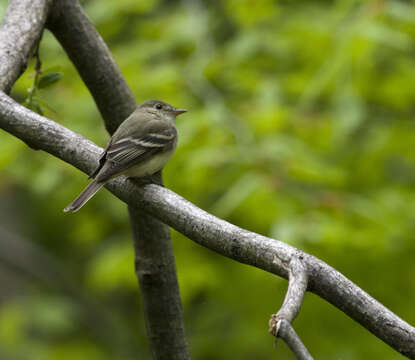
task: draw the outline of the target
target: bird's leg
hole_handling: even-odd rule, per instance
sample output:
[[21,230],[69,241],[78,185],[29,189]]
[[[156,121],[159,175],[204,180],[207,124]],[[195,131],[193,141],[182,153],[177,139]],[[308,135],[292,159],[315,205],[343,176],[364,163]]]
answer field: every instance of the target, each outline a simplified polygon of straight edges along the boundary
[[149,184],[155,184],[163,187],[162,180],[159,172],[156,173],[148,176],[138,178],[132,177],[130,179],[137,183],[139,186],[143,186]]

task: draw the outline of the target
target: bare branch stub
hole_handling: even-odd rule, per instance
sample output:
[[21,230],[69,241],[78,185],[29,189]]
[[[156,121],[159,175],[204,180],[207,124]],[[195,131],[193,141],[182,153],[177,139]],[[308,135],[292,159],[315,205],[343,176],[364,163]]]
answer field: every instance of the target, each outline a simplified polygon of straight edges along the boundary
[[280,338],[284,340],[299,360],[313,360],[310,354],[291,325],[292,322],[299,313],[305,294],[307,290],[308,280],[307,268],[303,262],[303,256],[300,254],[295,254],[291,259],[289,265],[289,282],[287,292],[283,303],[279,311],[271,316],[269,323],[269,332],[277,338]]
[[290,323],[285,319],[279,319],[276,324],[276,331],[279,338],[283,339],[294,354],[298,360],[313,360],[313,358],[295,331]]
[[289,282],[287,292],[283,304],[277,314],[278,317],[286,319],[290,324],[299,313],[302,303],[304,297],[307,290],[308,280],[308,276],[306,267],[303,261],[302,255],[294,255],[291,260],[289,266]]

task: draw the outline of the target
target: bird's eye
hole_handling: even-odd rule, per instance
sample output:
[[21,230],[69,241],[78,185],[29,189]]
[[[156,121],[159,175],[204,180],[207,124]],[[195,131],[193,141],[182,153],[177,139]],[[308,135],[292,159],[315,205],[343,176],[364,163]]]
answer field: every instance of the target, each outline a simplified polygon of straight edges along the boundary
[[159,103],[155,105],[155,108],[159,110],[162,109],[163,105],[162,107],[162,104]]

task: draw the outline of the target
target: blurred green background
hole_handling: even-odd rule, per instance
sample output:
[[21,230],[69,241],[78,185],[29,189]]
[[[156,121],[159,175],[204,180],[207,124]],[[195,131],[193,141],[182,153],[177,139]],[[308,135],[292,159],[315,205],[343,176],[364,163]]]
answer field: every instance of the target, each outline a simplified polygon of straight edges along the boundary
[[[241,227],[281,240],[325,260],[408,322],[415,324],[415,122],[415,6],[410,1],[284,1],[262,0],[183,1],[163,0],[84,0],[85,10],[107,43],[139,102],[156,97],[190,111],[177,120],[180,137],[178,150],[164,171],[166,186],[202,208]],[[134,273],[132,244],[126,207],[104,189],[76,215],[63,214],[62,209],[87,185],[86,175],[45,153],[33,151],[13,136],[0,132],[0,359],[44,360],[89,359],[150,359],[139,291]],[[200,247],[172,231],[188,338],[194,359],[295,359],[282,342],[275,350],[272,337],[267,333],[269,315],[279,309],[287,284],[285,280],[232,261]],[[294,326],[316,359],[400,359],[404,358],[331,305],[310,293]],[[73,66],[50,33],[45,32],[40,51],[44,69],[63,72],[62,80],[38,93],[46,116],[104,146],[108,138],[96,106]],[[14,88],[12,96],[22,103],[33,81],[33,60]],[[2,16],[8,3],[0,0]]]

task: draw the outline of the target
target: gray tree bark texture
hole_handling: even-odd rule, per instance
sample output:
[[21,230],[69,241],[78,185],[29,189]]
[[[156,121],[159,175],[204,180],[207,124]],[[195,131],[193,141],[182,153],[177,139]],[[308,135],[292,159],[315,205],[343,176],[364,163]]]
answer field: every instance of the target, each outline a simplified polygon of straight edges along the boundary
[[[131,222],[133,233],[138,237],[135,246],[136,255],[135,260],[137,275],[139,279],[141,288],[148,335],[154,358],[158,359],[158,355],[154,353],[158,349],[166,349],[162,359],[185,359],[188,355],[187,344],[183,335],[178,342],[175,336],[170,336],[177,326],[176,332],[180,334],[183,330],[180,322],[172,322],[168,327],[164,327],[165,319],[174,319],[178,314],[182,314],[182,305],[179,297],[173,297],[166,293],[166,289],[174,289],[178,287],[174,257],[170,256],[173,251],[168,228],[164,226],[158,226],[159,221],[143,212],[140,208],[130,205],[129,210],[131,218],[135,220]],[[149,326],[152,324],[161,324],[157,328]]]
[[[24,69],[32,49],[36,46],[47,19],[47,25],[61,44],[89,89],[101,113],[109,132],[113,133],[119,125],[137,106],[135,99],[105,43],[85,14],[77,0],[60,0],[55,2],[43,0],[13,0],[10,4],[0,34],[0,60],[4,60],[0,68],[0,74],[9,73],[13,74],[4,79],[4,84],[0,83],[0,89],[8,91]],[[158,220],[147,214],[129,207],[135,253],[135,266],[143,300],[147,331],[154,359],[166,359],[188,360],[190,356],[185,335],[180,295],[172,246],[168,227]],[[10,38],[12,33],[11,41],[2,46],[2,39]],[[28,145],[36,148],[29,140]],[[149,266],[149,264],[159,264],[159,266]],[[14,61],[18,57],[20,62]]]
[[[25,69],[30,56],[41,36],[53,0],[33,0],[31,1],[11,1],[8,7],[0,28],[0,89],[8,94],[14,83]],[[26,15],[31,13],[30,17]]]
[[280,309],[277,313],[272,315],[269,324],[270,327],[269,332],[277,338],[280,338],[284,340],[299,360],[313,360],[311,355],[291,325],[292,322],[299,313],[308,285],[308,275],[307,270],[303,262],[303,258],[294,256],[290,259],[288,278],[289,282],[287,292],[283,303]]
[[60,0],[55,2],[52,8],[46,25],[60,43],[79,73],[82,79],[90,91],[104,120],[108,131],[111,135],[118,127],[135,109],[137,105],[134,97],[105,43],[85,14],[78,0]]
[[[286,314],[283,323],[289,325],[300,308],[304,284],[307,283],[307,290],[313,292],[334,305],[403,355],[415,360],[415,328],[404,321],[330,266],[316,258],[282,242],[247,231],[218,218],[202,210],[173,192],[161,186],[153,184],[138,186],[135,182],[124,177],[120,177],[109,182],[106,187],[119,198],[130,206],[130,212],[134,218],[144,219],[140,214],[145,213],[169,225],[199,244],[230,258],[292,280],[280,314]],[[62,126],[19,105],[4,92],[0,91],[0,128],[19,138],[35,148],[43,150],[76,167],[86,173],[90,173],[95,167],[102,149],[83,137]],[[37,24],[44,22],[47,10],[30,13],[26,13],[25,3],[30,4],[35,0],[13,0],[9,6],[24,12],[11,15],[11,9],[7,13],[5,21],[0,29],[0,40],[10,31],[8,25],[13,17],[28,24],[17,27],[17,34],[24,37],[26,45],[21,47],[25,52],[19,56],[29,56],[34,43],[39,38],[41,31]],[[10,42],[7,46],[0,45],[0,74],[6,74],[8,69],[14,74],[21,74],[28,59],[15,61],[15,57],[8,54],[18,54],[20,50],[15,50]],[[148,259],[156,249],[146,248],[150,244],[142,243],[138,238],[136,245],[142,246],[142,254],[135,264],[142,262],[142,277],[155,278],[154,268]],[[1,90],[8,91],[18,76],[14,75],[1,81]],[[155,283],[170,286],[175,286],[169,275],[163,274]],[[162,262],[162,269],[174,269],[174,257]],[[30,29],[33,24],[37,35],[32,37],[27,35],[28,30],[19,33],[20,28]],[[294,274],[296,268],[293,264],[296,259],[300,260],[301,274]],[[170,309],[164,309],[167,314],[178,310],[181,319],[181,306],[174,309],[175,305]],[[46,10],[49,2],[37,0],[37,4],[42,4]],[[72,0],[59,0],[68,4],[77,4]],[[159,297],[157,290],[152,288],[148,290]],[[143,226],[133,221],[131,226]],[[175,349],[182,349],[175,341]],[[171,346],[170,338],[165,343]],[[290,301],[290,296],[298,298]],[[149,287],[147,282],[143,288]]]

